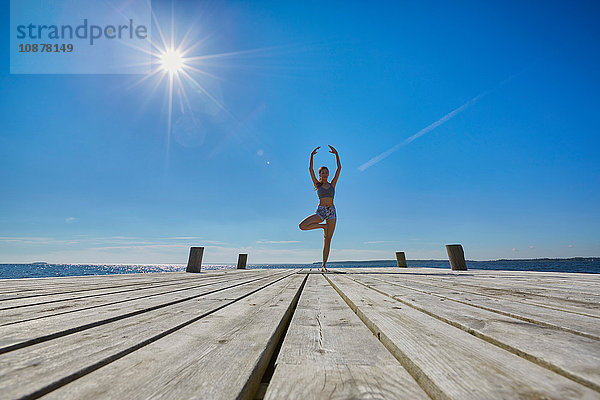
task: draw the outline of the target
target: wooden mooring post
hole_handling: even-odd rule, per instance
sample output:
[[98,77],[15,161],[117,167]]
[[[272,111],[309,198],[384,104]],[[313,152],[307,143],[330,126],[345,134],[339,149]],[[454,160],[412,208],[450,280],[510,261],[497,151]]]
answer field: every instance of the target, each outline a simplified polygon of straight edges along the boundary
[[186,271],[187,272],[197,273],[201,272],[201,267],[204,247],[191,247],[187,266]]
[[248,254],[239,254],[238,258],[237,269],[246,269]]
[[452,270],[466,271],[467,269],[466,263],[463,250],[462,245],[458,244],[454,244],[450,245],[446,245],[446,248]]
[[406,268],[407,266],[405,255],[405,253],[403,252],[399,252],[399,251],[394,254],[396,254],[397,266],[402,268]]

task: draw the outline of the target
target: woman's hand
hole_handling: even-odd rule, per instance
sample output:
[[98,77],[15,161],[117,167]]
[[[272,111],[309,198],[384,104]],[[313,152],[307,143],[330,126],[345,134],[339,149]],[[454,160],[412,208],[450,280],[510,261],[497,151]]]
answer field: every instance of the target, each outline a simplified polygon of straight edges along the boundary
[[316,154],[318,149],[320,148],[320,146],[316,148],[312,151],[311,156],[311,157],[315,155],[313,154]]
[[336,155],[338,154],[337,150],[333,147],[331,145],[327,145],[331,148],[330,153],[332,153]]

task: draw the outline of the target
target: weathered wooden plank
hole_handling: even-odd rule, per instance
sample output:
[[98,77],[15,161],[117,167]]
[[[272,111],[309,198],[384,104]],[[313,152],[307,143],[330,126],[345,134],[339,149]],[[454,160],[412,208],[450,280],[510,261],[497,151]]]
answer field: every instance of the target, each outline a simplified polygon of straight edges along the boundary
[[385,294],[403,303],[453,325],[549,369],[600,392],[600,342],[561,330],[522,321],[513,318],[447,299],[442,296],[417,291],[373,277],[362,276],[350,278]]
[[[74,292],[78,292],[93,289],[114,288],[148,284],[153,282],[178,281],[183,281],[190,279],[189,274],[181,273],[150,273],[148,274],[132,274],[119,279],[120,275],[81,276],[75,277],[68,281],[61,277],[44,278],[16,280],[7,279],[0,282],[5,284],[0,291],[0,296],[4,299],[9,299],[12,297],[25,297]],[[135,275],[139,278],[135,280]]]
[[599,278],[599,274],[585,273],[551,272],[529,271],[492,270],[470,269],[467,271],[451,271],[449,265],[447,269],[443,268],[410,267],[406,268],[388,267],[346,268],[331,268],[333,271],[338,270],[350,273],[387,274],[392,274],[420,276],[469,276],[474,278],[483,277],[493,277],[504,280],[517,279],[539,280],[541,282],[571,282],[575,281],[583,283],[590,283],[595,289],[600,285]]
[[[65,277],[36,278],[18,279],[5,279],[0,281],[4,285],[0,293],[2,299],[18,298],[74,292],[80,292],[88,290],[105,289],[145,285],[157,282],[180,281],[185,281],[218,276],[230,276],[242,273],[244,271],[232,272],[235,270],[225,270],[227,271],[204,272],[200,274],[192,274],[176,272],[153,273],[139,274],[120,274],[72,277],[68,282]],[[254,269],[247,272],[255,273],[260,270]]]
[[528,322],[545,325],[558,328],[594,339],[600,340],[600,325],[597,318],[525,303],[518,302],[472,293],[465,292],[459,289],[444,287],[435,283],[430,283],[418,282],[414,280],[403,282],[400,280],[394,280],[388,277],[386,280],[400,284],[412,289],[439,294],[447,298],[487,310],[502,314]]
[[[189,282],[188,280],[180,279],[165,279],[158,283],[135,283],[117,286],[95,285],[88,286],[86,285],[79,285],[71,288],[61,287],[62,288],[47,287],[43,290],[21,290],[17,293],[13,292],[0,295],[0,306],[3,307],[11,302],[20,301],[22,300],[26,302],[34,301],[37,299],[42,299],[48,296],[73,295],[80,295],[100,293],[105,291],[128,290],[132,290],[150,285],[159,284],[163,285],[174,284]],[[51,284],[47,284],[49,287]]]
[[518,275],[507,275],[505,271],[497,271],[499,274],[482,273],[472,270],[465,272],[453,272],[440,269],[434,272],[429,268],[409,268],[410,272],[399,272],[393,268],[379,268],[370,273],[365,269],[353,272],[354,269],[344,269],[351,274],[382,274],[394,278],[406,280],[417,280],[430,283],[437,282],[449,284],[460,284],[493,289],[494,288],[526,292],[532,295],[542,295],[562,299],[571,300],[574,306],[582,306],[577,302],[590,303],[596,306],[600,301],[600,275],[588,274],[578,274],[581,275],[594,275],[585,282],[574,279],[567,280],[563,279],[550,280],[545,278],[544,273],[538,272],[536,276],[529,272],[518,272]]
[[395,398],[418,399],[429,398],[415,381],[369,330],[321,275],[309,275],[276,361],[275,371],[268,386],[265,399],[273,399],[362,398]]
[[[552,280],[533,278],[526,276],[508,276],[500,274],[496,275],[485,275],[471,274],[472,270],[463,273],[433,274],[420,272],[406,273],[392,273],[383,275],[393,278],[411,280],[419,280],[431,282],[456,283],[485,287],[520,290],[524,291],[546,289],[549,295],[554,295],[560,297],[567,295],[577,296],[581,294],[583,299],[587,298],[591,301],[597,301],[600,296],[600,290],[592,287],[589,282],[582,282],[575,280]],[[600,274],[595,281],[600,285]],[[421,271],[421,269],[413,269],[413,271]]]
[[597,294],[600,287],[600,275],[596,274],[585,274],[585,277],[574,276],[566,277],[561,276],[557,277],[543,275],[543,273],[539,273],[538,275],[524,274],[513,275],[499,274],[495,275],[491,274],[474,274],[475,280],[494,280],[503,283],[519,285],[521,284],[526,285],[531,284],[537,286],[544,286],[558,290],[570,291],[575,287],[580,289],[589,294]]
[[[497,271],[501,273],[482,272],[475,270],[468,270],[470,272],[446,274],[434,274],[430,273],[431,269],[426,269],[427,274],[423,274],[424,270],[417,268],[410,270],[414,272],[406,275],[437,277],[445,277],[450,280],[455,279],[460,279],[466,277],[471,281],[486,281],[488,284],[493,282],[518,286],[523,285],[546,286],[555,290],[565,290],[569,291],[576,287],[586,290],[592,288],[592,294],[597,293],[600,286],[600,275],[596,274],[580,274],[585,276],[584,278],[567,274],[565,274],[570,276],[560,276],[556,277],[542,273],[533,274],[528,272],[519,272],[515,274],[508,274],[507,271]],[[422,273],[415,273],[420,271]]]
[[[3,398],[17,398],[49,391],[54,387],[59,387],[73,379],[92,365],[108,364],[120,355],[135,351],[138,346],[160,339],[162,335],[179,335],[178,330],[184,326],[200,319],[207,314],[231,304],[255,291],[268,287],[280,281],[278,287],[284,284],[285,275],[272,275],[271,277],[211,294],[206,296],[152,311],[123,320],[99,326],[61,338],[34,345],[2,355],[0,366],[0,392]],[[146,367],[137,370],[136,374],[143,374]]]
[[221,279],[231,279],[244,276],[243,274],[231,275],[220,274],[218,275],[208,275],[194,274],[194,279],[185,279],[181,278],[175,279],[168,279],[168,276],[158,276],[151,280],[142,280],[122,285],[93,285],[81,284],[69,290],[55,290],[47,289],[38,294],[28,294],[24,293],[20,296],[15,295],[11,298],[6,295],[0,303],[0,308],[4,309],[16,305],[24,305],[70,298],[100,295],[108,293],[131,291],[153,287],[163,286],[182,285],[196,283],[200,283],[205,281]]
[[170,278],[185,278],[187,274],[180,272],[163,272],[159,273],[141,273],[119,274],[91,275],[55,277],[26,278],[12,279],[0,279],[0,289],[3,293],[7,290],[12,290],[16,288],[31,289],[45,289],[49,283],[57,287],[72,287],[84,283],[90,285],[101,284],[105,283],[118,285],[151,280],[160,275],[163,279],[167,276]]
[[[245,280],[234,282],[224,282],[206,287],[200,287],[185,293],[178,292],[129,302],[121,304],[107,305],[90,310],[84,309],[60,315],[55,315],[14,324],[0,326],[0,354],[16,347],[23,347],[41,341],[45,341],[107,323],[112,321],[131,317],[135,315],[162,308],[174,303],[182,302],[200,297],[215,291],[222,290],[226,288],[245,284],[260,279],[268,279],[269,275],[249,277]],[[277,275],[286,274],[289,272],[277,272]]]
[[[554,297],[567,306],[579,307],[570,309],[574,312],[582,312],[589,315],[597,316],[597,306],[600,301],[600,274],[566,273],[551,273],[532,271],[508,271],[484,270],[452,271],[448,269],[434,268],[389,268],[331,268],[332,271],[341,271],[351,274],[363,274],[388,276],[392,278],[405,279],[418,279],[429,282],[460,282],[464,284],[477,285],[484,287],[495,288],[497,283],[499,288],[530,293],[532,295],[542,295]],[[593,308],[584,308],[591,303]]]
[[[274,378],[278,379],[273,387],[271,383],[267,388],[266,399],[341,399],[430,399],[428,395],[424,395],[400,385],[400,379],[395,374],[396,368],[391,368],[387,365],[335,364],[325,364],[308,361],[303,364],[283,364],[275,370]],[[294,382],[294,386],[279,384],[285,376]]]
[[558,374],[550,371],[474,336],[357,283],[346,276],[328,275],[327,277],[370,329],[378,335],[382,342],[430,395],[435,398],[457,399],[536,398],[556,399],[581,398],[598,399],[597,392]]
[[49,393],[45,398],[52,399],[110,398],[119,399],[146,399],[150,398],[173,399],[191,398],[204,399],[225,399],[250,398],[256,389],[292,310],[292,305],[299,295],[304,276],[293,274],[279,284],[272,285],[182,328],[173,334],[161,338],[98,369],[91,371],[72,382]]
[[461,288],[462,291],[480,294],[498,298],[502,298],[530,304],[534,304],[596,317],[600,319],[600,294],[583,293],[581,289],[585,289],[586,285],[572,285],[569,290],[563,289],[557,290],[553,285],[535,284],[527,284],[490,278],[484,279],[473,279],[469,277],[455,277],[439,279],[412,277],[402,281],[413,281],[434,284],[444,287]]
[[38,298],[22,299],[4,304],[0,308],[0,325],[5,325],[23,321],[72,312],[83,309],[90,309],[103,306],[123,303],[172,293],[189,291],[199,287],[204,287],[225,282],[237,282],[251,277],[238,275],[234,277],[224,277],[206,278],[195,282],[191,281],[164,286],[162,285],[150,284],[134,289],[113,292],[109,291],[100,294],[79,296],[70,294],[48,296],[43,299]]
[[[141,278],[151,276],[159,273],[127,273],[125,274],[109,274],[87,275],[64,276],[46,277],[14,278],[0,279],[0,289],[10,288],[16,284],[28,285],[29,283],[42,284],[42,282],[53,281],[60,282],[65,284],[85,280],[95,281],[102,280],[119,280],[117,281],[132,279],[136,277]],[[179,275],[183,275],[186,273],[178,272],[162,272],[160,274]]]
[[[573,282],[569,285],[560,285],[556,283],[522,280],[514,280],[504,281],[498,278],[494,279],[489,278],[489,281],[477,280],[470,282],[464,278],[461,283],[477,287],[484,287],[492,289],[511,290],[517,293],[521,293],[551,297],[564,298],[583,302],[592,303],[600,301],[600,290],[594,292],[590,290],[588,285],[581,283]],[[447,281],[454,281],[451,278]]]

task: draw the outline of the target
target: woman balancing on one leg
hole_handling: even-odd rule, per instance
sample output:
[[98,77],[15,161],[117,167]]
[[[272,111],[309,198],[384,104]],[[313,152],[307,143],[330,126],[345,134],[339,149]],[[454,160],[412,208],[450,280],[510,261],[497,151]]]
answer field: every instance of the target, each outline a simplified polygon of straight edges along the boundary
[[[319,198],[319,204],[315,214],[309,216],[302,221],[299,225],[300,229],[307,230],[323,228],[324,232],[324,239],[322,271],[327,271],[326,264],[329,255],[331,240],[335,229],[336,221],[336,211],[333,202],[334,193],[341,168],[340,158],[338,152],[332,146],[328,146],[331,148],[330,152],[336,155],[337,169],[334,178],[328,184],[329,171],[327,167],[323,166],[318,169],[319,180],[316,179],[313,169],[313,157],[320,147],[315,148],[312,152],[310,158],[309,171]],[[325,219],[325,223],[320,223]]]

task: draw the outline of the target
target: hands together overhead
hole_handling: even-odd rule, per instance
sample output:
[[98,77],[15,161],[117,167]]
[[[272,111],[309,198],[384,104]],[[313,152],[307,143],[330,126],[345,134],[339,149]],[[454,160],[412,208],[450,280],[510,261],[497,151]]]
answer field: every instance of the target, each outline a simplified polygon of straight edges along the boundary
[[[338,156],[338,152],[333,146],[329,145],[327,146],[331,149],[330,150],[329,152]],[[317,147],[311,152],[311,157],[315,155],[320,147],[321,146]]]

